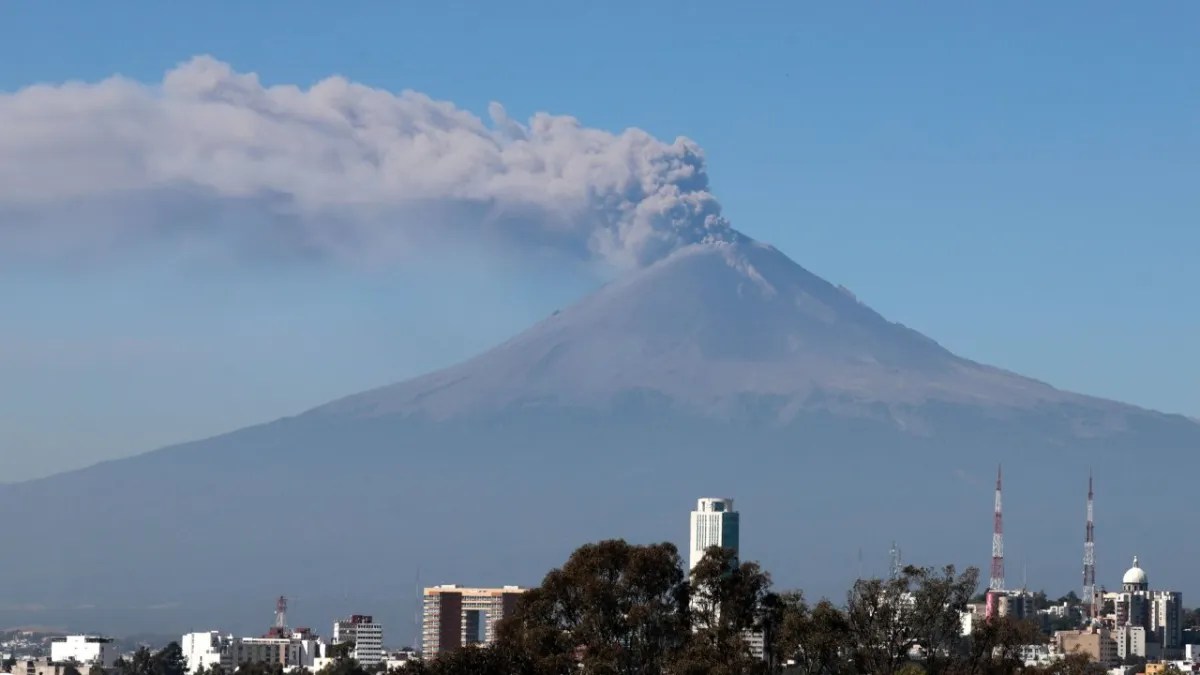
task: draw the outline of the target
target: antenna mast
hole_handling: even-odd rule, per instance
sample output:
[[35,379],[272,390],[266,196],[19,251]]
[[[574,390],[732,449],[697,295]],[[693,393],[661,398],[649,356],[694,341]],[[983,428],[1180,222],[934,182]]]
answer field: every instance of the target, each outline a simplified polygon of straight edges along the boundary
[[1082,603],[1093,620],[1097,615],[1097,599],[1095,583],[1094,519],[1094,497],[1092,476],[1089,472],[1089,483],[1086,507],[1086,520],[1083,571]]
[[890,552],[890,578],[894,580],[900,577],[902,565],[901,562],[901,551],[893,540]]
[[286,617],[287,607],[287,601],[286,597],[281,595],[277,600],[275,612],[275,620],[274,627],[279,631],[285,631],[287,628],[287,621]]
[[1002,476],[1001,467],[998,466],[995,494],[994,513],[994,522],[991,569],[989,586],[989,590],[1004,590],[1005,586],[1004,571],[1003,537],[1002,504]]

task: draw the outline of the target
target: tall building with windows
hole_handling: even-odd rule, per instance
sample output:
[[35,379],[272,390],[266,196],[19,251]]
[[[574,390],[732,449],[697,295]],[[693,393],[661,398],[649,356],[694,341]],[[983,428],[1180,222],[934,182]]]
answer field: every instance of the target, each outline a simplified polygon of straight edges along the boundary
[[732,549],[736,552],[739,547],[739,514],[733,509],[733,500],[726,498],[699,498],[696,510],[691,513],[690,526],[689,571],[695,568],[703,558],[709,548],[715,546]]
[[466,646],[491,644],[494,640],[496,624],[513,613],[518,599],[527,589],[516,586],[505,586],[501,588],[466,588],[451,584],[432,587],[424,589],[422,631],[423,657],[428,658]]
[[336,621],[333,626],[333,644],[353,643],[352,657],[362,666],[374,666],[384,661],[382,625],[374,621],[373,617],[369,615],[352,615],[349,619]]
[[[736,559],[739,549],[739,515],[731,498],[710,498],[698,498],[697,506],[690,517],[689,572],[695,569],[710,548],[715,546],[733,550]],[[760,659],[764,657],[764,635],[755,631],[747,631],[743,636],[752,654]],[[692,602],[694,611],[709,606],[700,596],[693,595]]]
[[1125,645],[1129,655],[1147,658],[1178,658],[1184,651],[1182,593],[1171,590],[1151,590],[1145,570],[1140,566],[1138,558],[1134,557],[1132,567],[1123,575],[1121,591],[1104,595],[1104,601],[1112,603],[1113,611],[1110,620],[1118,629],[1125,628]]

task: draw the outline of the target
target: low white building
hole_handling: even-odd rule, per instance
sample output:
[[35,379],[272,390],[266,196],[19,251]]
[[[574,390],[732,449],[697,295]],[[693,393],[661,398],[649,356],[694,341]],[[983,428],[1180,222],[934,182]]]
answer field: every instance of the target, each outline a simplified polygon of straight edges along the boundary
[[194,673],[201,669],[207,670],[218,664],[227,670],[232,668],[232,659],[224,648],[227,640],[216,631],[209,631],[186,634],[182,636],[181,647],[186,663],[188,672]]
[[401,649],[401,650],[389,653],[386,655],[384,663],[387,670],[392,670],[405,667],[409,664],[420,659],[420,655],[413,649]]
[[326,656],[324,642],[314,635],[304,632],[298,632],[286,637],[235,637],[231,635],[222,635],[215,631],[184,634],[181,645],[189,673],[195,673],[200,668],[207,669],[219,664],[226,672],[231,672],[243,664],[252,663],[278,664],[286,670],[301,667],[313,670],[319,660]]
[[1020,646],[1019,656],[1025,667],[1046,667],[1063,658],[1064,655],[1046,644],[1030,644]]
[[57,663],[72,662],[87,666],[96,665],[106,668],[112,667],[119,656],[110,638],[91,635],[71,635],[52,639],[50,660]]

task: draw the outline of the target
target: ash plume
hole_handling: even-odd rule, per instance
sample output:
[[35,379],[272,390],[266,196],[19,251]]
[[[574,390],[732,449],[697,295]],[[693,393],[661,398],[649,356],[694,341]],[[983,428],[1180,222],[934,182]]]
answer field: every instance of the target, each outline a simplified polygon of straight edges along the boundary
[[586,127],[572,117],[538,113],[524,123],[510,118],[500,104],[491,104],[487,121],[451,104],[409,90],[397,94],[333,76],[307,87],[262,84],[254,73],[240,73],[214,57],[198,56],[168,72],[160,83],[148,85],[117,76],[99,82],[38,85],[0,95],[0,251],[49,257],[96,256],[153,242],[178,240],[223,249],[236,256],[325,256],[354,259],[403,258],[445,241],[479,240],[564,253],[577,259],[627,267],[643,266],[681,246],[699,241],[736,239],[709,187],[702,150],[686,137],[664,142],[637,128],[616,133]]

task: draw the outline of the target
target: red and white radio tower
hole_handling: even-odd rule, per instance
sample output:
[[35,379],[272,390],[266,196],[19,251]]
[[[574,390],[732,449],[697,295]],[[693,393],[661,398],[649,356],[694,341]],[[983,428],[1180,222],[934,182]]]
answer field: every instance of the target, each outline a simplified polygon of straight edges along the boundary
[[994,526],[992,548],[992,556],[989,589],[997,591],[1005,589],[1003,547],[1002,497],[1002,476],[1001,469],[998,465],[995,495],[994,514]]
[[1097,612],[1097,601],[1095,583],[1094,527],[1093,496],[1092,477],[1089,473],[1089,485],[1087,498],[1086,515],[1085,545],[1083,563],[1083,587],[1082,602],[1091,617],[1095,619]]

